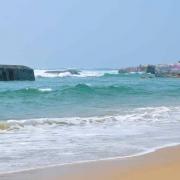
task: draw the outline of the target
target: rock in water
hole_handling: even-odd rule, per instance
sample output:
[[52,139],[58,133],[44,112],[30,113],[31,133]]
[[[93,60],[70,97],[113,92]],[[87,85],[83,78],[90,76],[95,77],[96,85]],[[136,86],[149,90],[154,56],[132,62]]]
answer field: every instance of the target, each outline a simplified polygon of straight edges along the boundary
[[180,63],[178,62],[179,63],[171,64],[161,64],[156,66],[155,71],[155,75],[158,77],[180,77]]
[[69,69],[65,70],[49,70],[44,73],[57,74],[58,75],[59,74],[68,72],[73,75],[78,75],[81,73],[77,70],[72,69]]
[[[180,78],[180,62],[173,64],[166,64],[150,65],[142,65],[135,67],[131,67],[119,69],[119,73],[125,73],[136,72],[140,72],[154,74],[156,78],[157,77],[176,77]],[[141,77],[143,78],[146,76]]]
[[140,66],[132,67],[122,68],[117,71],[120,73],[130,73],[134,72],[135,73],[144,72],[145,74],[147,67],[147,65],[138,65]]
[[154,65],[148,65],[146,69],[146,73],[155,74],[157,72],[155,70],[156,66]]
[[28,67],[19,65],[0,65],[0,81],[17,81],[15,80],[24,81],[26,80],[33,81],[35,80],[34,71],[34,70]]

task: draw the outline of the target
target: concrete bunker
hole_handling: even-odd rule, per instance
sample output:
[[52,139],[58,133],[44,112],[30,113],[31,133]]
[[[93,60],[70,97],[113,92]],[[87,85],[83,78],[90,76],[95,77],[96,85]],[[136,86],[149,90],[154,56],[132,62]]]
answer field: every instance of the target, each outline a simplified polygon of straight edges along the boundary
[[33,81],[35,80],[34,71],[34,70],[30,68],[25,66],[13,65],[0,65],[0,81],[13,81],[18,80],[22,81],[26,80]]

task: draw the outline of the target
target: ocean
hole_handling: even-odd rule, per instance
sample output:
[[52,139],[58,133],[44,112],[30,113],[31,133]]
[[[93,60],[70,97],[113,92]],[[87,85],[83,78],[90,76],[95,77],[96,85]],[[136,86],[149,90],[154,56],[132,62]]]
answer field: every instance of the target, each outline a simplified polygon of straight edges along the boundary
[[118,74],[118,70],[82,70],[79,75],[75,75],[68,72],[57,74],[45,73],[46,70],[35,70],[36,81],[8,82],[0,82],[0,173],[4,173],[42,167],[96,160],[120,157],[126,157],[133,156],[153,151],[159,148],[174,145],[180,143],[180,79],[172,78],[148,78],[140,73]]

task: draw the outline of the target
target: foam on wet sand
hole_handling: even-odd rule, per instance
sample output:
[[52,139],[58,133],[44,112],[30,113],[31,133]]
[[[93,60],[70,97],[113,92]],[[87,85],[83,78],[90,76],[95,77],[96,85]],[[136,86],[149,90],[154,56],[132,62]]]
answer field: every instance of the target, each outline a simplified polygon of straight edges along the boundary
[[176,180],[180,180],[180,145],[175,147],[161,149],[155,152],[140,156],[122,159],[109,160],[93,162],[68,165],[52,167],[40,169],[26,171],[15,173],[0,175],[0,180],[43,180],[85,180],[83,179],[90,180],[122,180],[120,179],[127,180],[172,180],[170,179]]

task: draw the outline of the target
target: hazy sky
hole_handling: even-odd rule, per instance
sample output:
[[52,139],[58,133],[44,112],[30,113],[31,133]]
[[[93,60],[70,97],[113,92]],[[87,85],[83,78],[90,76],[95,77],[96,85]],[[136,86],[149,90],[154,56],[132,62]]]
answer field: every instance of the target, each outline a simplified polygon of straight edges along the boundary
[[105,67],[116,68],[125,66],[149,63],[161,63],[174,62],[180,59],[180,0],[5,0],[0,1],[0,64],[21,64],[28,65],[35,68],[55,68],[59,67],[96,68]]

